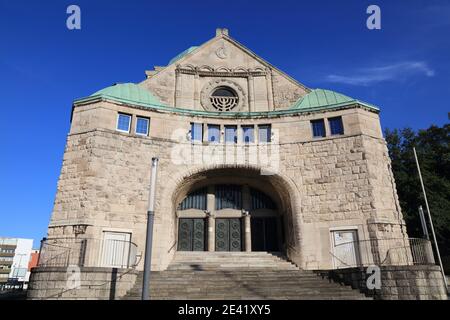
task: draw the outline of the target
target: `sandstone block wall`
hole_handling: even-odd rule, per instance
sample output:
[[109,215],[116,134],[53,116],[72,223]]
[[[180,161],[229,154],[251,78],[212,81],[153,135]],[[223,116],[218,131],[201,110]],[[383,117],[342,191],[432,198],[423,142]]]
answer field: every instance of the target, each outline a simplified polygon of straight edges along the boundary
[[448,299],[443,279],[439,267],[434,265],[422,266],[383,266],[380,268],[381,272],[381,288],[377,290],[371,290],[367,289],[366,280],[371,275],[366,273],[366,268],[354,268],[334,270],[326,272],[319,272],[323,276],[346,285],[351,285],[353,289],[358,289],[367,295],[379,300],[446,300]]
[[[127,291],[131,289],[135,283],[137,275],[136,271],[132,269],[100,268],[86,267],[80,268],[80,273],[76,275],[67,268],[61,267],[50,267],[48,268],[33,268],[30,279],[30,283],[27,294],[27,299],[34,300],[70,300],[74,299],[81,300],[114,300],[123,297]],[[77,279],[79,279],[79,287],[77,284]]]

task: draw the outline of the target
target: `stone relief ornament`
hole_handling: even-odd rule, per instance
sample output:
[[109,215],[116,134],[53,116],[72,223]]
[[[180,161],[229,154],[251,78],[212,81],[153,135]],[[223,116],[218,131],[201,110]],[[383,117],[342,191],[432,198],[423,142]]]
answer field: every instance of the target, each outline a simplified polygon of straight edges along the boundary
[[227,58],[228,54],[224,43],[222,43],[220,47],[216,50],[216,54],[220,59],[224,59]]

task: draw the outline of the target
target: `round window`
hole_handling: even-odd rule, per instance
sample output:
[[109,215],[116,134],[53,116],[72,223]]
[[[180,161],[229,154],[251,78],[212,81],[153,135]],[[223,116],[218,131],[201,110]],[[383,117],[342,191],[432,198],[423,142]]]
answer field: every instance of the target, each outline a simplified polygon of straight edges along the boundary
[[238,96],[234,90],[228,87],[218,87],[211,93],[210,99],[212,106],[216,109],[220,111],[229,111],[235,108],[238,104],[239,100]]

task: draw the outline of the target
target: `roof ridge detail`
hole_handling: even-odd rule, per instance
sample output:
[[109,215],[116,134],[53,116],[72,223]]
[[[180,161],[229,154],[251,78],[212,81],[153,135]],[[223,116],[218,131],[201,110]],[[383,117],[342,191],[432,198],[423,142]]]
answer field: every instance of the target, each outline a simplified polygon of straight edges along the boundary
[[169,61],[168,65],[170,65],[179,60],[190,53],[196,50],[200,46],[192,46],[187,49],[183,51],[179,54],[173,58]]
[[371,104],[365,102],[345,95],[334,91],[323,89],[316,88],[312,91],[295,102],[289,109],[305,109],[318,108],[341,104],[355,103],[359,103],[374,109],[378,109],[377,107]]
[[102,89],[94,93],[90,97],[101,95],[132,101],[143,103],[150,104],[162,105],[162,103],[148,90],[137,84],[133,83],[119,83]]

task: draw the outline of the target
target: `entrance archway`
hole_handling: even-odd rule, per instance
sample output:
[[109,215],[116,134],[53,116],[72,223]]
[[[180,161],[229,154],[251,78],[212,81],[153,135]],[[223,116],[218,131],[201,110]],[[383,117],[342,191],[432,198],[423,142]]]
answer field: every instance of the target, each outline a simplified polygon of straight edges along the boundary
[[256,170],[233,168],[223,168],[210,170],[193,175],[182,182],[175,197],[177,251],[255,251],[286,252],[287,247],[294,243],[295,229],[288,192],[271,176],[263,176]]

